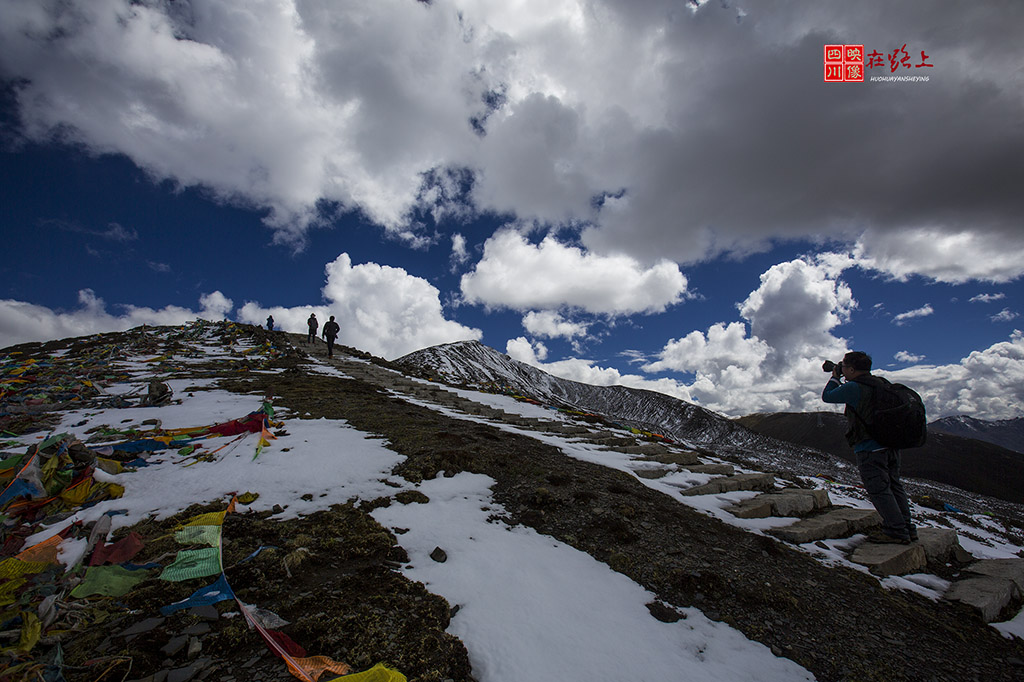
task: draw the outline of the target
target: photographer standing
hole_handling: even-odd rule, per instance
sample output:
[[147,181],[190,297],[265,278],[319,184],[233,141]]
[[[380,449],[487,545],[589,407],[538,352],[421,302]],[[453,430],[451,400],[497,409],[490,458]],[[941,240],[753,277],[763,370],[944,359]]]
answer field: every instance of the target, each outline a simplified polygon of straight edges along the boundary
[[865,488],[874,507],[882,519],[882,531],[875,530],[867,535],[872,542],[908,544],[917,540],[917,530],[912,522],[908,497],[900,478],[900,450],[879,444],[868,432],[868,424],[873,421],[875,391],[882,379],[871,375],[872,358],[863,352],[854,351],[846,354],[840,364],[826,362],[823,368],[832,371],[832,376],[821,394],[825,403],[846,404],[845,413],[850,425],[845,437],[854,449],[857,465]]

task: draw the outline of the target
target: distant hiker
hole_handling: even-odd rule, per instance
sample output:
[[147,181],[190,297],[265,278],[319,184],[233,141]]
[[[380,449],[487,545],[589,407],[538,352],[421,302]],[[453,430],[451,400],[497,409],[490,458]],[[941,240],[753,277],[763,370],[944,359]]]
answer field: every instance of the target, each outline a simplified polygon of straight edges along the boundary
[[308,331],[307,344],[313,344],[316,340],[319,323],[314,313],[311,314],[307,321],[308,327]]
[[882,518],[882,530],[869,532],[869,540],[875,542],[908,544],[918,539],[917,531],[912,520],[908,497],[900,478],[901,455],[899,449],[885,446],[868,433],[868,424],[873,422],[876,393],[884,389],[879,387],[887,382],[883,378],[871,376],[872,358],[865,353],[855,350],[846,354],[838,365],[827,361],[822,368],[833,373],[821,395],[825,403],[846,404],[845,412],[849,426],[845,437],[854,450],[856,461],[864,486],[875,509]]
[[327,323],[324,324],[322,334],[326,340],[327,344],[328,358],[333,357],[333,347],[337,336],[340,331],[340,327],[336,321],[335,323],[335,317],[332,315]]
[[268,316],[266,323],[268,332],[269,331],[273,331],[274,327],[274,320],[272,316]]

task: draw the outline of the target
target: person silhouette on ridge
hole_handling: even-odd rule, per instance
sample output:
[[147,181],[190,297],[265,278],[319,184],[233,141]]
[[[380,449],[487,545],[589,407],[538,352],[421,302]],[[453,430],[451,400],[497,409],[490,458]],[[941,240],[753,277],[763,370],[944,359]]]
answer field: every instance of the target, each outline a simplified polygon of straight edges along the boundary
[[327,323],[324,324],[322,332],[323,337],[326,339],[327,345],[328,357],[333,358],[333,349],[335,341],[340,330],[340,326],[335,321],[335,316],[332,315]]
[[308,327],[308,332],[307,343],[312,345],[315,341],[319,325],[319,322],[313,312],[311,314],[307,321]]

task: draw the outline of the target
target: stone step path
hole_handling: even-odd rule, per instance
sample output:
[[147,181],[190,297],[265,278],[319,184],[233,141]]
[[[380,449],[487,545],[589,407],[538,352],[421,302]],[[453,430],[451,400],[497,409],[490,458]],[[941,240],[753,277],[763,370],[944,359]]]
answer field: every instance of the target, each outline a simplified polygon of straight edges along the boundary
[[[709,482],[683,490],[683,496],[717,495],[742,489],[762,493],[732,506],[727,510],[738,518],[798,517],[792,524],[766,531],[779,540],[795,544],[822,543],[826,540],[845,538],[880,527],[880,517],[872,510],[832,505],[826,490],[776,487],[775,475],[768,473],[736,473],[731,464],[703,462],[696,452],[659,443],[643,442],[598,428],[519,415],[471,400],[441,386],[411,379],[395,371],[366,362],[358,361],[339,353],[330,362],[349,375],[380,387],[471,415],[552,434],[571,436],[574,441],[637,457],[638,468],[634,472],[639,478],[658,479],[680,469],[715,476]],[[904,575],[926,571],[929,565],[941,565],[953,560],[969,564],[958,580],[954,581],[944,595],[944,599],[966,604],[989,623],[1004,615],[1007,605],[1024,598],[1024,559],[976,559],[959,545],[955,530],[921,527],[918,542],[907,545],[864,542],[852,549],[847,558],[879,576]],[[319,346],[320,355],[325,355],[323,346]]]
[[[1009,604],[1024,597],[1024,559],[976,559],[960,545],[955,531],[951,529],[919,527],[919,540],[909,545],[862,542],[847,555],[851,562],[867,567],[870,572],[881,577],[925,572],[931,566],[940,566],[954,560],[968,566],[945,592],[944,599],[966,604],[988,623],[997,620]],[[799,517],[793,524],[767,531],[778,539],[795,544],[820,543],[825,540],[845,538],[880,527],[881,519],[874,510],[832,505],[827,492],[819,489],[780,488],[763,493],[726,509],[738,518]],[[765,482],[752,473],[721,478],[685,491],[684,495],[719,494],[733,489],[762,490]]]

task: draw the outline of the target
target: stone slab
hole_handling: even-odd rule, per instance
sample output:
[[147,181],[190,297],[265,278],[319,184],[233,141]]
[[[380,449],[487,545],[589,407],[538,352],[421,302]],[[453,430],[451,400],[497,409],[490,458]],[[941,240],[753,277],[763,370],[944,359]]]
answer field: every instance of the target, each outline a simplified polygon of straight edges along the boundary
[[918,542],[924,547],[929,563],[943,563],[949,560],[954,550],[954,546],[959,544],[955,530],[950,529],[919,527],[918,532],[919,537]]
[[885,544],[866,542],[856,548],[850,556],[850,560],[855,563],[866,566],[874,574],[883,576],[894,575],[901,575],[918,572],[927,566],[927,557],[923,546],[919,544],[902,545],[898,544]]
[[625,437],[605,436],[597,435],[592,438],[583,438],[584,441],[597,445],[608,447],[622,447],[635,446],[636,442],[635,438]]
[[1006,579],[1012,581],[1020,594],[1024,595],[1024,559],[1014,559],[985,559],[972,564],[967,568],[968,573]]
[[665,454],[669,454],[670,451],[664,446],[656,443],[649,443],[640,445],[620,446],[614,447],[615,450],[626,454],[653,456]]
[[761,495],[744,501],[726,510],[740,519],[766,518],[772,515],[773,511],[772,500],[766,499],[767,495]]
[[[649,461],[653,461],[664,464],[674,464],[684,466],[700,464],[699,456],[693,452],[682,451],[680,452],[668,452],[663,454],[649,455],[644,458]],[[730,475],[734,472],[731,466],[728,472]],[[705,472],[708,473],[722,473],[720,472]]]
[[827,492],[823,490],[817,490],[788,488],[765,494],[772,507],[772,514],[779,517],[804,516],[816,510],[829,506],[830,502]]
[[850,534],[848,521],[835,515],[831,512],[820,516],[806,518],[788,526],[767,531],[782,540],[796,544],[802,544],[832,538],[845,537]]
[[730,476],[735,474],[735,470],[733,466],[728,464],[695,464],[687,463],[682,465],[686,470],[695,473]]
[[672,469],[661,467],[655,467],[657,468],[639,469],[633,471],[639,478],[651,480],[661,478],[672,472]]
[[872,509],[861,509],[845,507],[840,507],[828,513],[836,518],[843,519],[848,525],[848,534],[852,534],[865,531],[880,526],[881,522],[881,517]]
[[683,495],[694,496],[744,490],[771,490],[774,486],[774,474],[759,473],[757,474],[742,474],[715,479],[705,484],[681,491]]
[[997,618],[1002,610],[1013,598],[1016,588],[1015,584],[1009,579],[987,576],[981,576],[958,581],[953,584],[944,596],[946,600],[964,603],[971,607],[981,615],[985,622],[992,622]]

